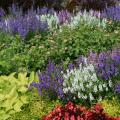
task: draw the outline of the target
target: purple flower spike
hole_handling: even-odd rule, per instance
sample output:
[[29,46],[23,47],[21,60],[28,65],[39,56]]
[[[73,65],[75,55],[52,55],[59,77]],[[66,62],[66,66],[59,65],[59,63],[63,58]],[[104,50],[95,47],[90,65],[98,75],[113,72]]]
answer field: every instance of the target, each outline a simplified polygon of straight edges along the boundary
[[118,93],[120,93],[120,84],[117,84],[115,87],[115,91]]

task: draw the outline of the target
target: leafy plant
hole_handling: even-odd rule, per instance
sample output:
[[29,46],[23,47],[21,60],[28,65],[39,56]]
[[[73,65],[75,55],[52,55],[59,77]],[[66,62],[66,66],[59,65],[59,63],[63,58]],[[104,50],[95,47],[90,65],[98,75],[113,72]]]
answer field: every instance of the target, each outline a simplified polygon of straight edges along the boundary
[[67,70],[67,73],[65,74],[64,75],[63,90],[66,95],[66,96],[68,100],[72,100],[76,101],[77,99],[81,99],[88,102],[89,101],[91,102],[97,100],[97,99],[102,100],[102,99],[105,95],[106,91],[108,94],[109,89],[112,88],[112,83],[109,79],[109,82],[103,81],[98,79],[96,74],[95,69],[93,65],[88,63],[87,58],[83,58],[84,61],[82,62],[85,64],[80,63],[79,66],[79,68],[75,68],[71,70]]
[[44,72],[40,72],[38,73],[39,77],[39,82],[35,82],[31,83],[30,88],[31,89],[33,87],[37,88],[40,96],[49,96],[50,99],[61,98],[64,96],[62,88],[63,79],[63,75],[62,74],[63,68],[60,66],[56,66],[54,63],[54,62],[49,61],[49,64],[47,66],[45,71]]
[[34,73],[31,73],[31,77],[30,80],[27,76],[27,73],[19,73],[16,79],[16,73],[13,73],[8,76],[0,76],[0,120],[5,120],[11,116],[13,114],[17,112],[20,112],[23,105],[28,103],[28,95],[27,97],[28,86],[33,80],[33,76],[32,74]]
[[60,100],[53,101],[49,101],[49,100],[46,96],[44,97],[40,97],[35,89],[33,90],[35,91],[29,92],[29,104],[23,106],[22,111],[18,113],[12,114],[10,118],[7,120],[38,120],[38,119],[43,117],[44,115],[48,114],[51,110],[55,108],[56,105],[61,104],[59,101]]
[[61,120],[61,119],[66,120],[102,120],[100,119],[109,120],[119,120],[120,118],[115,118],[108,116],[105,112],[104,114],[103,109],[101,105],[100,104],[96,104],[96,105],[92,107],[94,108],[88,109],[86,108],[81,106],[77,106],[70,102],[67,102],[69,103],[64,106],[58,106],[50,113],[46,116],[42,118],[44,119],[41,120],[52,120],[56,119]]
[[113,100],[108,100],[106,99],[102,101],[101,102],[105,112],[112,116],[117,116],[115,117],[120,116],[120,102],[118,98],[116,97],[114,98],[111,99]]

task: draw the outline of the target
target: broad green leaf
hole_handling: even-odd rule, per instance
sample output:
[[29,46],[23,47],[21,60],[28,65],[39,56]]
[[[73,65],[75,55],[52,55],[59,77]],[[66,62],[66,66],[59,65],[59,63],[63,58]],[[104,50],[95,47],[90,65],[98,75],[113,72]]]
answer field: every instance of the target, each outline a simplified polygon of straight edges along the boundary
[[24,104],[28,103],[27,98],[27,96],[21,96],[20,100],[21,98],[21,100]]
[[19,99],[14,106],[14,109],[16,112],[20,112],[21,111],[21,107],[23,104]]

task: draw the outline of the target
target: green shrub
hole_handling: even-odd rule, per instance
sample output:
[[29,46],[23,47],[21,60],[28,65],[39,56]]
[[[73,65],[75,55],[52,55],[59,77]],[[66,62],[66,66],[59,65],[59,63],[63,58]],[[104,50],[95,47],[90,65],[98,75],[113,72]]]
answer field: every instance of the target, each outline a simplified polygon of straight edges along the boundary
[[106,51],[107,50],[112,49],[112,46],[117,43],[120,42],[120,38],[119,31],[117,33],[113,32],[110,33],[102,29],[98,28],[91,27],[89,26],[80,25],[76,28],[72,30],[68,28],[70,27],[63,27],[60,32],[56,31],[48,33],[42,33],[38,34],[33,37],[27,37],[30,39],[23,40],[19,38],[21,37],[15,36],[3,35],[3,40],[2,38],[0,42],[1,44],[0,51],[1,49],[0,56],[0,74],[7,74],[11,72],[18,71],[22,68],[22,69],[25,68],[28,72],[31,71],[35,71],[39,69],[44,69],[47,62],[50,59],[54,60],[57,64],[62,61],[63,61],[65,65],[74,60],[81,54],[86,56],[90,50],[92,50],[96,52]]
[[56,101],[50,101],[46,98],[44,98],[40,97],[37,93],[37,91],[34,91],[34,95],[33,93],[30,93],[30,98],[29,96],[30,100],[29,98],[29,104],[23,107],[23,110],[21,112],[13,114],[8,120],[37,120],[41,118],[45,115],[46,115],[53,110],[56,106],[56,105],[61,104],[58,100]]
[[13,73],[8,76],[0,76],[0,120],[5,120],[11,116],[13,114],[17,112],[20,112],[21,110],[21,108],[24,104],[28,103],[28,98],[27,93],[29,84],[33,81],[34,77],[34,73],[32,72],[29,79],[27,76],[27,73],[20,73],[17,75],[17,79],[15,76],[16,76],[16,73]]
[[113,100],[107,100],[107,99],[102,101],[101,104],[102,102],[103,107],[105,112],[112,116],[116,116],[116,117],[120,116],[120,100],[116,98],[111,99]]
[[14,36],[14,37],[10,35],[2,33],[0,33],[0,74],[9,74],[9,73],[18,71],[18,68],[23,67],[28,67],[26,66],[28,61],[28,56],[25,54],[24,43],[19,36]]

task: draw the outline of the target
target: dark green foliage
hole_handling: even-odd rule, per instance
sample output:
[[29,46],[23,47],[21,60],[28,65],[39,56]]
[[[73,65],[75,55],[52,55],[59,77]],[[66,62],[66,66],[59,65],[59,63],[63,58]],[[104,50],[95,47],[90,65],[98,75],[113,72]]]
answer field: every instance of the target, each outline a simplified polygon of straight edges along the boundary
[[14,71],[19,71],[24,68],[29,72],[34,70],[35,71],[39,69],[44,69],[46,64],[50,58],[51,59],[53,60],[58,64],[63,61],[65,65],[69,63],[68,62],[75,60],[79,55],[84,55],[86,56],[89,52],[91,50],[98,52],[104,51],[112,49],[112,46],[117,43],[120,42],[120,36],[119,31],[117,32],[112,32],[110,33],[102,29],[95,27],[97,28],[92,28],[87,26],[81,25],[77,28],[72,30],[68,28],[62,28],[62,32],[55,31],[54,33],[42,33],[29,38],[28,40],[24,41],[19,37],[17,36],[14,37],[3,33],[0,34],[0,74],[7,74]]
[[120,21],[108,21],[106,29],[108,32],[118,32],[120,29]]

